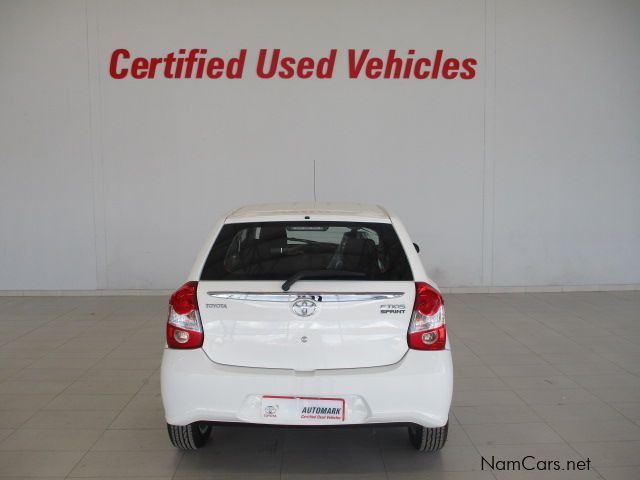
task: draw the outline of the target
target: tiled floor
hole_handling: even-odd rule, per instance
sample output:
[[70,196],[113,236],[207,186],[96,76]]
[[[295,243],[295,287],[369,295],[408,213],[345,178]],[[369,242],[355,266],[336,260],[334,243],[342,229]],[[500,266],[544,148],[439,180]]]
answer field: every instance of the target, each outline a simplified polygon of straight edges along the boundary
[[[403,428],[302,429],[244,428],[216,428],[209,446],[198,452],[180,453],[168,443],[161,407],[158,372],[163,341],[167,299],[160,297],[0,297],[0,477],[37,477],[254,478],[341,478],[530,479],[640,479],[640,292],[608,292],[602,293],[500,294],[447,295],[446,299],[449,328],[453,344],[456,380],[449,443],[440,454],[419,454],[411,450]],[[515,461],[531,455],[537,460],[591,460],[591,470],[571,472],[482,470],[481,457]]]

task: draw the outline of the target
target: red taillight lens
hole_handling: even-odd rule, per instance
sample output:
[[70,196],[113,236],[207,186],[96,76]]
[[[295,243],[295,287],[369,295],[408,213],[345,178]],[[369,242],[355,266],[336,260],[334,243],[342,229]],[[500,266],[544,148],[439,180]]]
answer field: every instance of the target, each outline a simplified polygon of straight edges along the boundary
[[198,309],[197,298],[197,288],[198,282],[194,281],[186,283],[175,292],[172,295],[170,299],[170,305],[177,315],[186,315]]
[[197,300],[197,290],[198,282],[192,281],[186,283],[172,295],[169,304],[169,312],[166,331],[166,340],[169,348],[190,349],[202,347],[204,337],[203,330],[200,318]]
[[409,348],[420,350],[444,350],[446,343],[446,333],[444,303],[441,294],[431,286],[423,282],[416,282],[416,294],[413,314],[407,336]]

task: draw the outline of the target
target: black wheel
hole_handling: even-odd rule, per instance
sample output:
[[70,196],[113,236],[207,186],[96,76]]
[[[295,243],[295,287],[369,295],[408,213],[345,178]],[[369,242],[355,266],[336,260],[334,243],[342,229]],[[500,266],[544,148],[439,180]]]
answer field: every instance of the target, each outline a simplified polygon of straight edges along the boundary
[[167,424],[168,433],[172,444],[176,447],[183,450],[195,450],[205,445],[209,438],[211,431],[211,425],[206,422],[195,422],[185,426],[173,425]]
[[418,425],[412,425],[408,427],[409,433],[409,438],[411,443],[418,451],[425,452],[434,452],[439,450],[444,447],[447,439],[448,429],[448,422],[442,427],[432,428],[428,428]]

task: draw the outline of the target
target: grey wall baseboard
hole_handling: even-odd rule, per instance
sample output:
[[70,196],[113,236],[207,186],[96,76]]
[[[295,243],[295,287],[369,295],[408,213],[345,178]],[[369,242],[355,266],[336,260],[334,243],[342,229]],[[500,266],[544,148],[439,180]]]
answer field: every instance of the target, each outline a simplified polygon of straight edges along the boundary
[[606,284],[604,285],[556,285],[534,286],[506,286],[474,287],[441,287],[443,293],[538,293],[577,292],[595,292],[618,291],[636,291],[640,290],[640,284]]
[[17,296],[99,296],[169,296],[174,291],[160,289],[146,290],[126,289],[122,290],[115,289],[111,290],[18,290],[14,291],[10,290],[0,290],[0,297]]
[[[607,284],[605,285],[558,285],[536,286],[477,286],[441,287],[441,292],[450,294],[465,293],[532,293],[585,292],[628,291],[640,291],[640,284]],[[156,289],[152,290],[117,290],[112,290],[0,290],[0,297],[45,296],[169,296],[173,290]]]

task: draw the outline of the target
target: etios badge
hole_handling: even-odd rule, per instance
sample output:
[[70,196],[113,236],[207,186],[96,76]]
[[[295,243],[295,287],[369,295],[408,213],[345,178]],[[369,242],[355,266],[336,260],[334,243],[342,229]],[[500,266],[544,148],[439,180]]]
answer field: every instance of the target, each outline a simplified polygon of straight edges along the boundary
[[299,316],[306,317],[310,316],[314,314],[317,308],[316,302],[310,299],[304,298],[300,298],[293,302],[291,308],[294,313]]

